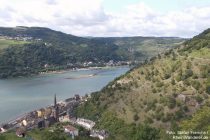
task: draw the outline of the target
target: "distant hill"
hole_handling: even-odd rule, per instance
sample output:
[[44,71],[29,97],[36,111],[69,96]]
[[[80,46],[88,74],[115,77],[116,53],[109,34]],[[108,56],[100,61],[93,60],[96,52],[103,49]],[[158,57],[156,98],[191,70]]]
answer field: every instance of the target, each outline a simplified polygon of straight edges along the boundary
[[129,54],[130,58],[130,59],[134,60],[139,61],[145,60],[145,58],[149,58],[157,55],[160,53],[170,49],[174,47],[178,46],[185,41],[185,39],[176,37],[147,37],[136,36],[132,37],[117,37],[97,38],[93,38],[93,40],[96,40],[102,42],[100,43],[104,43],[109,42],[118,46],[120,46],[120,48],[123,52],[123,50],[127,50],[127,54]]
[[126,140],[141,139],[154,140],[152,139],[168,140],[172,140],[172,135],[167,135],[165,130],[171,130],[175,131],[179,130],[190,131],[210,131],[210,97],[210,28],[202,33],[187,41],[178,47],[155,57],[151,60],[131,70],[125,74],[111,82],[99,92],[93,93],[91,99],[77,109],[76,114],[97,121],[97,127],[108,130],[113,135],[112,139]]
[[126,38],[84,38],[75,36],[52,30],[47,28],[37,27],[27,27],[19,26],[14,28],[10,28],[0,27],[0,38],[1,36],[0,45],[0,78],[14,77],[19,76],[24,76],[34,74],[41,72],[70,68],[75,67],[82,67],[85,62],[90,62],[91,60],[93,66],[102,66],[112,60],[113,62],[126,61],[135,62],[133,61],[141,62],[148,58],[166,50],[172,48],[184,40],[185,39],[171,38],[146,38],[142,37]]

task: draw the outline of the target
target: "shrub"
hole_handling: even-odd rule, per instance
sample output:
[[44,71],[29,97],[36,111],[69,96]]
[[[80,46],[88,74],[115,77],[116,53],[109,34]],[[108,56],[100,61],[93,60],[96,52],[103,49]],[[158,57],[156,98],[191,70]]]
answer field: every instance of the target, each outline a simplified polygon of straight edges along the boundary
[[168,97],[168,101],[167,104],[170,109],[173,109],[176,105],[176,100],[172,97]]
[[196,101],[197,101],[199,104],[203,102],[203,98],[199,95],[195,96]]
[[143,101],[143,104],[146,105],[147,105],[147,101]]
[[148,102],[146,110],[148,111],[152,109],[153,111],[156,107],[156,102],[154,101],[150,102]]
[[182,76],[182,80],[186,79],[192,76],[193,76],[193,71],[190,69],[188,69],[184,72],[186,73]]
[[157,91],[154,87],[152,90],[153,93],[157,93]]
[[181,76],[179,74],[176,78],[176,82],[177,80],[178,82],[181,81]]
[[138,121],[139,119],[138,113],[137,115],[136,113],[133,117],[134,122],[135,121]]
[[162,87],[163,85],[163,83],[159,81],[156,83],[157,88],[158,87]]
[[198,75],[195,74],[191,77],[194,79],[198,79]]
[[188,107],[185,105],[183,108],[184,111],[187,112],[189,111]]
[[183,81],[184,85],[189,86],[190,86],[190,84],[189,80],[185,80]]
[[173,78],[171,81],[172,86],[173,85],[175,85],[175,80]]
[[200,82],[198,81],[194,81],[193,80],[192,85],[196,90],[200,90],[199,89],[201,86]]
[[207,93],[210,94],[210,85],[207,85],[206,90]]
[[159,106],[156,108],[156,112],[160,112],[164,110],[165,109],[161,106]]
[[154,122],[152,118],[148,117],[147,117],[144,122],[147,124],[148,122],[148,124],[152,124]]
[[180,120],[183,116],[184,118],[184,113],[182,109],[179,109],[179,110],[175,112],[175,119],[178,120]]
[[173,113],[167,113],[165,119],[167,121],[172,120],[174,115]]
[[192,65],[190,61],[188,61],[186,65],[186,68],[189,69],[190,69]]
[[161,119],[164,115],[164,113],[162,112],[157,112],[155,116],[156,120],[158,121],[162,120]]
[[207,81],[206,87],[206,91],[209,95],[210,93],[210,78],[208,78]]
[[174,93],[172,94],[175,99],[178,95],[177,93],[176,93]]
[[169,79],[171,76],[171,74],[169,73],[165,73],[164,75],[164,79]]

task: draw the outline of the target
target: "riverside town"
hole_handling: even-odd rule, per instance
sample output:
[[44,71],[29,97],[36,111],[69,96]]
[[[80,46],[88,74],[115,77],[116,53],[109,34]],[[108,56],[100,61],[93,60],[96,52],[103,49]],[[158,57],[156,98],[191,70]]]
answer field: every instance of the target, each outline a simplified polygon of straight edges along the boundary
[[[82,104],[92,97],[90,95],[82,96],[76,95],[63,101],[57,102],[57,98],[55,93],[54,100],[54,104],[50,106],[43,108],[27,113],[22,116],[8,122],[9,123],[1,124],[0,127],[0,133],[4,133],[8,131],[12,131],[13,130],[17,137],[27,137],[27,131],[38,128],[38,129],[47,128],[57,123],[61,123],[60,124],[63,129],[62,130],[71,137],[73,138],[80,135],[79,130],[77,127],[82,127],[88,131],[90,137],[96,137],[102,140],[108,137],[110,135],[104,130],[96,130],[92,128],[95,126],[95,122],[84,118],[78,118],[74,115],[73,111],[75,107],[76,107],[80,104]],[[49,131],[54,131],[53,129]]]

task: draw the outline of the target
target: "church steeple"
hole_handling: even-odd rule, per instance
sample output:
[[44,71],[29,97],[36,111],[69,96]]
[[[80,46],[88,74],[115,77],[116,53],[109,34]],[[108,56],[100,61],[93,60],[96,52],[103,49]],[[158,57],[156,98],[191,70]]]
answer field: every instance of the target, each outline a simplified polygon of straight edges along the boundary
[[54,96],[54,107],[58,106],[57,105],[56,93]]
[[53,111],[53,115],[56,121],[60,120],[59,119],[59,107],[57,103],[56,93],[54,96],[54,104]]

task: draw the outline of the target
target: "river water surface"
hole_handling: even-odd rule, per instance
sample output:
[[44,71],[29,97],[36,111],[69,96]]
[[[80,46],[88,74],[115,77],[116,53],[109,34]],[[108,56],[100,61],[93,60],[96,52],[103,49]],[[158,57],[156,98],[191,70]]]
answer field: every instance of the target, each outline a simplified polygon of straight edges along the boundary
[[24,78],[16,78],[12,79],[0,80],[0,124],[8,121],[15,118],[20,115],[30,111],[50,105],[53,103],[54,94],[57,94],[57,100],[63,100],[70,97],[74,96],[75,94],[84,95],[91,92],[100,90],[103,87],[115,78],[119,76],[129,70],[129,67],[114,67],[110,68],[107,68],[91,70],[67,71],[63,73],[57,74],[47,74],[36,76]]

